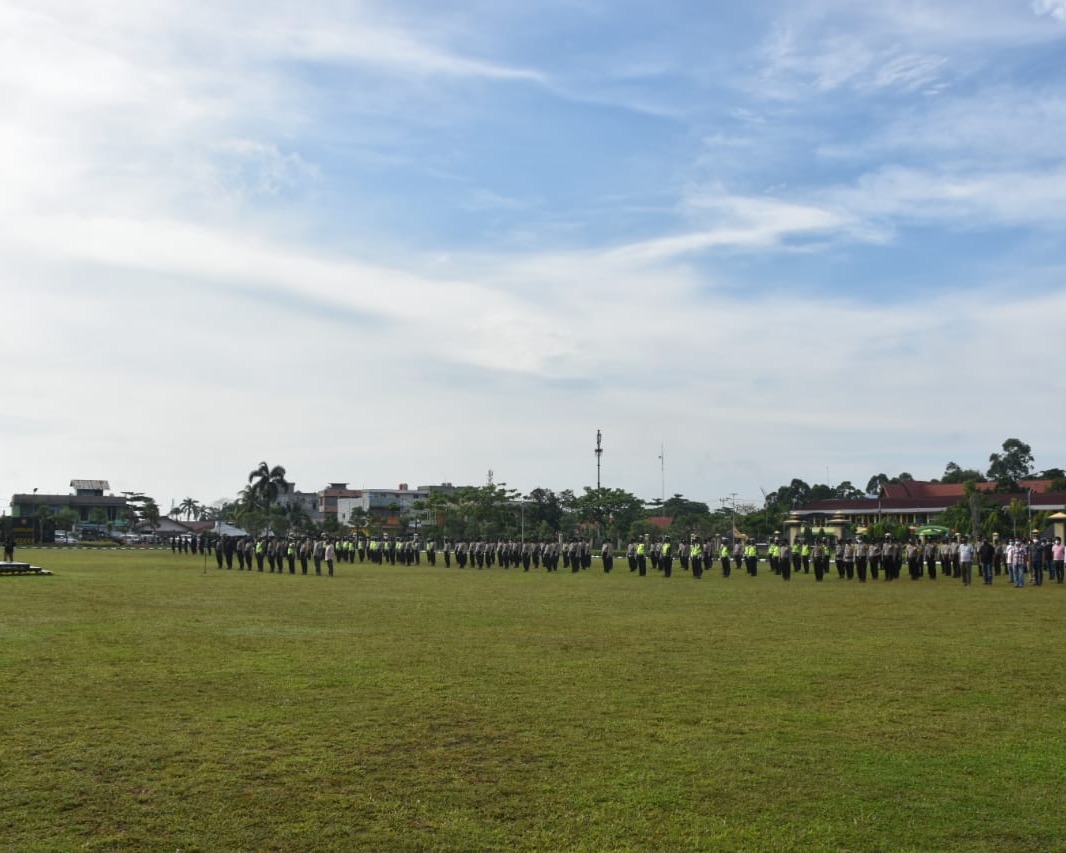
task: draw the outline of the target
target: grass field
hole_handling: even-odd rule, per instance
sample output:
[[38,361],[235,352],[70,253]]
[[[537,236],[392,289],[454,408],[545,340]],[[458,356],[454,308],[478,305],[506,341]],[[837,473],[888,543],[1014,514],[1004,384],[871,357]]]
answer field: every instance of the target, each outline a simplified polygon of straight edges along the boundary
[[676,568],[671,580],[592,570],[579,574],[344,565],[333,578],[218,571],[200,558],[155,551],[20,550],[18,556],[54,570],[54,577],[0,577],[0,848],[7,850],[944,850],[1049,851],[1066,847],[1066,588],[1014,589],[1001,578],[992,588],[947,580],[857,584],[800,575],[787,585],[761,568],[759,578],[711,572],[699,583]]

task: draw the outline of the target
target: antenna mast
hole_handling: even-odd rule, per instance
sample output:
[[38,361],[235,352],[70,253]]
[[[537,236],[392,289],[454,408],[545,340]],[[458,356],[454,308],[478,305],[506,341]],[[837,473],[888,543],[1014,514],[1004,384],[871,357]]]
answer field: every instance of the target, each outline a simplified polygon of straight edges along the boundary
[[597,430],[596,437],[596,447],[595,451],[597,471],[597,489],[601,489],[601,459],[603,451],[601,443],[602,439],[602,434],[600,430]]

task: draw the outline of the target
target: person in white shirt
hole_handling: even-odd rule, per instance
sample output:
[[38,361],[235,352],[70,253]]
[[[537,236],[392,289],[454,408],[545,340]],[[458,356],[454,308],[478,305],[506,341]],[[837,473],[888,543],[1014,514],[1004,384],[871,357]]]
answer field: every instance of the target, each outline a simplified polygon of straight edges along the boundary
[[974,550],[972,545],[966,537],[963,537],[958,547],[958,556],[961,578],[964,585],[971,585],[972,581],[972,570],[974,554]]

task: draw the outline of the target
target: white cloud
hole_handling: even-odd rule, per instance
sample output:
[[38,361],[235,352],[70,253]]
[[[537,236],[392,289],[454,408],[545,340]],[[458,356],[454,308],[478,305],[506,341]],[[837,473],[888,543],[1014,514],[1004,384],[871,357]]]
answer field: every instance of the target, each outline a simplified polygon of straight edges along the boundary
[[1066,22],[1066,0],[1033,0],[1032,7],[1034,12],[1039,16],[1047,16],[1061,22]]
[[[795,112],[756,100],[715,105],[733,125],[656,127],[636,145],[666,163],[658,196],[634,190],[632,161],[571,207],[551,206],[578,191],[549,185],[523,194],[492,182],[521,158],[487,145],[492,115],[471,131],[455,122],[466,93],[488,86],[535,85],[546,97],[571,85],[510,55],[479,53],[462,23],[361,5],[267,3],[196,7],[174,2],[34,3],[0,5],[0,187],[0,278],[7,324],[0,353],[12,370],[6,383],[5,440],[18,442],[0,461],[0,478],[15,490],[102,474],[118,488],[149,488],[159,499],[232,495],[260,457],[285,464],[303,487],[346,476],[369,486],[397,481],[476,480],[491,466],[516,486],[581,487],[591,458],[588,438],[603,427],[611,482],[649,497],[658,493],[658,442],[667,442],[669,488],[707,500],[742,483],[774,487],[806,464],[818,478],[827,460],[857,482],[878,453],[904,460],[916,445],[992,450],[1010,433],[1057,452],[1061,406],[1028,433],[1018,428],[1009,406],[990,406],[978,424],[963,416],[986,389],[1010,388],[1023,400],[1045,392],[1047,378],[1002,354],[1029,352],[1032,340],[1056,340],[1065,305],[1058,272],[1019,268],[1015,277],[873,306],[864,296],[831,299],[788,283],[790,268],[768,263],[799,246],[817,245],[828,256],[881,239],[901,222],[933,223],[940,228],[1022,226],[1040,236],[1062,230],[1066,187],[1060,152],[1061,98],[1018,99],[1006,87],[980,115],[961,100],[885,118],[881,145],[853,146],[849,174],[762,176],[759,144],[786,162],[827,136],[805,133]],[[791,95],[885,90],[904,99],[952,74],[956,41],[947,22],[961,7],[882,3],[893,26],[854,33],[785,22],[773,60],[773,83]],[[506,221],[541,251],[507,252],[476,234],[463,246],[447,246],[454,219],[471,210],[504,218],[530,211],[578,227],[622,206],[647,216],[568,251],[553,247],[537,218]],[[338,208],[315,208],[354,151],[366,162],[402,172],[392,200],[397,207],[439,207],[434,245],[393,225],[365,229],[382,199],[354,180],[330,197]],[[490,159],[486,174],[457,176],[458,200],[425,199],[401,184],[421,164],[403,129],[440,122],[442,159]],[[684,118],[678,97],[593,79],[587,100],[650,105]],[[700,141],[731,153],[710,179],[684,159]],[[961,39],[991,39],[992,27],[960,15]],[[714,264],[718,256],[764,265],[748,275]],[[657,62],[624,81],[645,83],[671,67]],[[954,415],[930,424],[930,399]],[[756,178],[731,181],[745,160]],[[567,114],[585,102],[570,93]]]

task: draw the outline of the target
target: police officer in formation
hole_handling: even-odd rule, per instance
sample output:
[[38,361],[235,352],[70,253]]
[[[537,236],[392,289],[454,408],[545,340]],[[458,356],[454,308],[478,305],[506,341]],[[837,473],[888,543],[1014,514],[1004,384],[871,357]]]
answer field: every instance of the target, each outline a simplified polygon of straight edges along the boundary
[[[170,545],[173,553],[214,554],[218,569],[233,569],[283,574],[309,573],[309,563],[322,575],[322,562],[331,575],[331,563],[360,562],[405,566],[420,565],[424,550],[427,564],[435,568],[441,555],[445,568],[451,568],[453,555],[458,568],[543,570],[557,573],[560,561],[573,575],[591,567],[594,553],[592,539],[576,536],[568,542],[478,538],[471,541],[383,535],[379,536],[319,537],[247,537],[219,536],[176,537]],[[798,537],[793,544],[783,537],[770,540],[765,553],[772,572],[786,580],[813,567],[816,583],[828,577],[832,559],[839,580],[899,580],[904,563],[912,580],[936,579],[938,571],[947,578],[961,578],[959,537],[898,540],[890,535],[879,541],[866,541],[862,536],[833,539]],[[646,577],[648,563],[664,577],[672,577],[674,562],[700,580],[717,553],[724,578],[729,578],[734,567],[745,566],[748,576],[757,576],[760,557],[757,545],[751,540],[717,544],[694,534],[676,545],[669,536],[640,538],[625,544],[625,558],[631,573]],[[1063,543],[1037,539],[1026,543],[1026,574],[1041,582],[1045,573],[1060,583]],[[980,547],[975,549],[985,582],[1010,569],[1006,542],[981,540]],[[604,573],[612,572],[615,554],[614,542],[600,539],[598,553]]]

